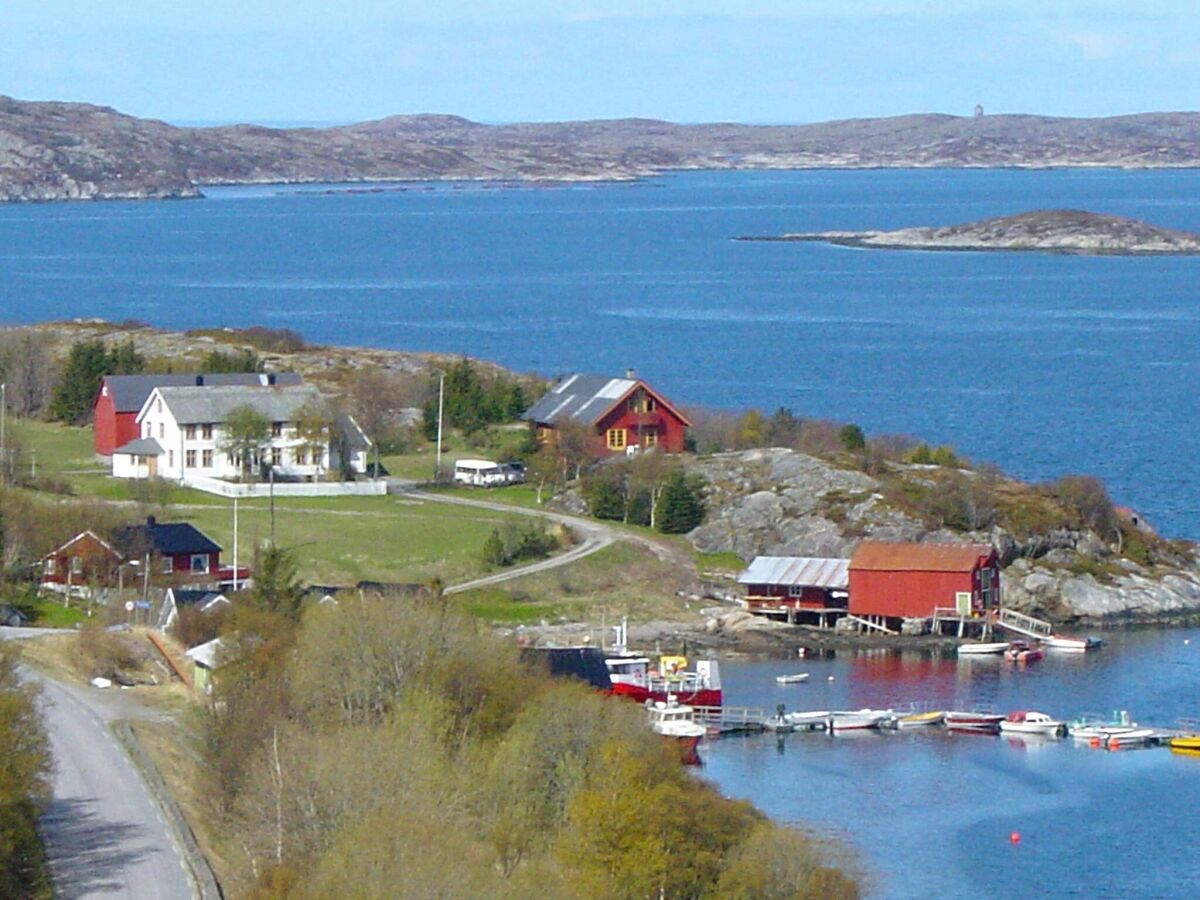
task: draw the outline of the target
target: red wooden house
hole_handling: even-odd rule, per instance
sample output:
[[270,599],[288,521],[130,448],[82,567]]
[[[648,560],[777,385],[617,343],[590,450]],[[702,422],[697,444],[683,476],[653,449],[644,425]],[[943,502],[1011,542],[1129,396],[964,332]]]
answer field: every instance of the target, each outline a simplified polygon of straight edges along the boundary
[[109,544],[91,531],[84,531],[42,558],[41,586],[45,589],[68,594],[88,593],[92,587],[108,587],[117,586],[119,578],[119,567],[123,560],[123,556]]
[[189,523],[160,523],[151,515],[144,524],[121,528],[114,535],[114,542],[132,559],[149,559],[152,567],[151,578],[157,581],[166,580],[175,584],[218,584],[223,576],[220,564],[221,547]]
[[296,385],[302,383],[299,375],[288,373],[194,373],[180,374],[109,375],[103,377],[92,407],[94,440],[94,453],[110,457],[116,449],[142,436],[136,417],[155,387],[167,387],[276,384],[283,385]]
[[849,612],[857,616],[893,619],[934,617],[935,609],[955,610],[958,615],[979,614],[998,607],[1000,602],[1000,578],[996,551],[989,545],[971,544],[883,542],[868,541],[859,545],[849,563]]
[[602,456],[653,448],[669,453],[682,453],[687,429],[691,422],[660,394],[629,371],[624,378],[576,374],[564,378],[554,386],[521,417],[536,427],[539,444],[548,444],[556,440],[556,430],[570,422],[587,428],[595,435],[595,449]]

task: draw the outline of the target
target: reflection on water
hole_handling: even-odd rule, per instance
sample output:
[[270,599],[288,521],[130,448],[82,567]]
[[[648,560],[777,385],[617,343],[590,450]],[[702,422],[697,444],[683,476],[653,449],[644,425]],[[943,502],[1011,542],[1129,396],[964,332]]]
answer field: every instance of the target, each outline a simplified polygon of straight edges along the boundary
[[[845,838],[861,854],[874,896],[886,897],[1109,896],[1183,897],[1200,895],[1200,863],[1192,836],[1200,800],[1200,761],[1159,749],[1106,751],[1051,738],[953,733],[938,727],[882,733],[762,735],[714,740],[702,748],[703,775],[729,795],[747,797],[776,819],[821,827]],[[996,658],[961,659],[942,653],[845,652],[831,658],[725,664],[726,703],[774,708],[781,701],[790,710],[904,706],[912,702],[943,708],[1035,709],[1068,720],[1081,713],[1128,709],[1139,723],[1172,728],[1179,717],[1200,714],[1200,630],[1105,635],[1110,644],[1096,653],[1052,655],[1023,669]],[[777,685],[775,675],[808,670],[807,684]],[[1014,830],[1022,836],[1018,846],[1008,840]]]

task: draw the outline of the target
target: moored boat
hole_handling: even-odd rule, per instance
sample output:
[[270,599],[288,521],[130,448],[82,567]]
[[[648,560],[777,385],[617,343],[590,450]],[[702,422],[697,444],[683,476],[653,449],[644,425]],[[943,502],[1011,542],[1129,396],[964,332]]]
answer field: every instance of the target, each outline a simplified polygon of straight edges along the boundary
[[957,653],[961,656],[968,655],[998,655],[1003,653],[1009,646],[1009,642],[971,642],[960,644],[957,649]]
[[1128,711],[1122,710],[1113,713],[1109,719],[1091,714],[1083,714],[1077,719],[1067,723],[1068,732],[1072,738],[1078,741],[1097,742],[1097,746],[1102,746],[1112,735],[1134,731],[1138,727],[1131,719]]
[[1196,756],[1200,757],[1200,735],[1189,735],[1172,738],[1168,741],[1168,745],[1171,751],[1181,755]]
[[614,651],[604,656],[613,695],[643,703],[647,701],[666,702],[671,698],[685,704],[708,707],[721,707],[723,702],[719,665],[716,659],[700,659],[690,670],[687,658],[682,656],[660,656],[656,669],[651,667],[652,661],[649,657],[632,655],[626,651],[626,628],[623,622],[617,629],[617,639]]
[[1014,640],[1009,643],[1008,647],[1004,651],[1004,658],[1009,661],[1021,663],[1026,663],[1042,659],[1043,655],[1042,649],[1023,640]]
[[944,721],[946,713],[942,711],[926,711],[897,716],[895,720],[896,727],[901,729],[939,725]]
[[1148,728],[1131,728],[1127,730],[1117,731],[1108,737],[1105,743],[1107,749],[1112,750],[1143,745],[1149,742],[1155,735],[1154,729]]
[[1099,649],[1103,643],[1101,639],[1093,637],[1075,638],[1058,635],[1052,635],[1044,640],[1044,645],[1049,649],[1065,652],[1084,652]]
[[827,710],[788,713],[783,717],[799,731],[822,731],[828,728],[832,712]]
[[1066,724],[1044,713],[1033,711],[1013,711],[1000,721],[999,727],[1002,734],[1036,734],[1055,737],[1060,737],[1066,733]]
[[809,673],[796,673],[776,676],[776,682],[783,685],[790,684],[801,683],[806,682],[809,678]]
[[707,733],[706,728],[694,720],[694,711],[691,706],[670,701],[647,702],[646,706],[648,718],[651,729],[676,746],[682,762],[688,765],[695,765],[700,763],[697,747],[700,739]]
[[866,708],[855,711],[834,711],[830,713],[829,726],[831,731],[863,730],[877,728],[894,717],[892,710],[883,710]]
[[947,711],[944,716],[945,726],[951,730],[994,734],[998,731],[1000,722],[1004,719],[1003,714],[996,713],[989,711]]

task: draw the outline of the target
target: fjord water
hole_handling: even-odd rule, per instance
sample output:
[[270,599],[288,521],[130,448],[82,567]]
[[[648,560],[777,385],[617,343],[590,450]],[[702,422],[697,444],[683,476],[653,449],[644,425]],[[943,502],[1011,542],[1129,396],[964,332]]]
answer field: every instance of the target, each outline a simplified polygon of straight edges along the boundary
[[1029,478],[1092,471],[1168,535],[1199,536],[1196,382],[1200,361],[1197,258],[1102,258],[1009,253],[911,253],[797,244],[733,242],[735,235],[946,224],[1038,208],[1073,207],[1143,218],[1160,225],[1200,230],[1200,173],[1191,171],[930,171],[684,173],[638,184],[498,190],[477,186],[324,194],[319,188],[224,188],[198,201],[7,206],[0,208],[0,316],[17,322],[80,316],[131,317],[169,328],[258,324],[295,328],[313,341],[467,353],[548,375],[575,370],[619,373],[632,366],[680,403],[734,408],[788,406],[800,414],[857,421],[870,432],[902,432],[944,443]]
[[[1193,831],[1200,802],[1200,758],[1183,757],[1161,748],[1109,752],[1058,741],[950,733],[939,727],[891,733],[761,735],[718,739],[701,745],[702,773],[728,795],[750,799],[773,818],[830,833],[857,854],[871,896],[891,898],[1112,897],[1182,898],[1200,896],[1200,860]],[[936,709],[1032,709],[1069,719],[1084,711],[1104,715],[1125,707],[1141,724],[1174,727],[1177,717],[1197,715],[1200,630],[1112,634],[1107,648],[1084,655],[1054,655],[1023,668],[989,657],[970,658],[880,651],[839,654],[838,658],[727,664],[723,668],[726,702],[792,710],[900,706],[916,700]],[[807,684],[779,686],[774,676],[799,671],[811,673]]]

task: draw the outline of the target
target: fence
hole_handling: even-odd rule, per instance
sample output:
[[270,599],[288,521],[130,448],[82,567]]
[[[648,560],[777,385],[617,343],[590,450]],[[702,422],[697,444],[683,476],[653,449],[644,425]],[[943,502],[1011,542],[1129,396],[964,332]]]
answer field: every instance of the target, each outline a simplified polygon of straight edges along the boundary
[[270,484],[262,483],[236,483],[200,476],[189,476],[183,480],[183,485],[208,493],[230,498],[266,498],[273,494],[277,497],[372,496],[382,496],[387,494],[387,484],[384,480],[378,479],[364,481],[292,482]]

